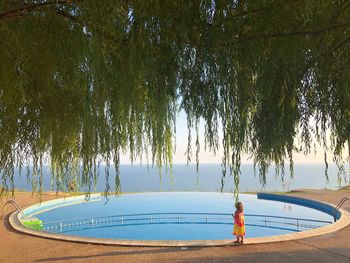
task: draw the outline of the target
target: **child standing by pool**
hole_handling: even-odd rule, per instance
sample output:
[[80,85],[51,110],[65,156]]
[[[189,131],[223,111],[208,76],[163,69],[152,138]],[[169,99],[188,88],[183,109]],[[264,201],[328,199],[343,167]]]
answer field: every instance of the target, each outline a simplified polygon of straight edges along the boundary
[[236,210],[234,216],[234,228],[233,235],[235,235],[237,239],[233,242],[236,244],[243,244],[243,239],[245,235],[245,226],[244,219],[243,206],[242,202],[237,202],[236,205]]

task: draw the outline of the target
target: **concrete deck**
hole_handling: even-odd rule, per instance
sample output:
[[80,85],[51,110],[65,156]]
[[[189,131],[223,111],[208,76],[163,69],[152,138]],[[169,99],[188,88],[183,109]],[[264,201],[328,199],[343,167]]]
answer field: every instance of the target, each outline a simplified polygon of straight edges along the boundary
[[[300,240],[263,244],[257,244],[238,247],[193,247],[167,248],[107,246],[76,243],[52,240],[20,234],[11,228],[7,222],[1,222],[0,227],[0,262],[100,262],[104,261],[117,262],[268,262],[332,262],[350,262],[350,225],[341,230],[325,235]],[[343,197],[350,197],[350,191],[328,191],[306,190],[292,193],[293,195],[335,204]],[[15,200],[24,207],[38,202],[37,198],[32,198],[30,193],[18,193]],[[59,198],[53,195],[44,195],[42,199],[47,200]],[[345,203],[343,208],[350,212],[350,203]]]

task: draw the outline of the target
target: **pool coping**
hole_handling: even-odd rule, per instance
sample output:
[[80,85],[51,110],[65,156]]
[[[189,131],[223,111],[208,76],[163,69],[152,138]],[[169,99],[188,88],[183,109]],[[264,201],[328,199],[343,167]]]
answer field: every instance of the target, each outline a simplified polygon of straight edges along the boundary
[[[233,239],[215,240],[175,240],[171,241],[165,240],[132,240],[118,239],[96,238],[85,237],[57,234],[33,230],[22,225],[19,219],[20,215],[19,211],[15,211],[10,215],[9,220],[11,227],[17,231],[28,235],[51,239],[65,241],[82,243],[106,245],[129,246],[154,247],[195,247],[218,246],[228,246],[233,245]],[[339,230],[349,225],[350,225],[350,213],[343,209],[339,209],[341,216],[335,223],[320,228],[298,232],[274,236],[250,238],[245,238],[245,245],[279,242],[308,238],[328,234]],[[297,200],[308,200],[335,208],[335,206],[331,204],[310,199],[288,196],[291,198]],[[283,195],[275,195],[277,198]]]

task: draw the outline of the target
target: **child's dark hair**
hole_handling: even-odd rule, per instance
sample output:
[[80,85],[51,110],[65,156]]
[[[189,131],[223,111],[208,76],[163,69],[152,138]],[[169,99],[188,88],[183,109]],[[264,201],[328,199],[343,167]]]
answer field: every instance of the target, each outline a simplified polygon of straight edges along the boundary
[[235,206],[237,210],[243,210],[243,203],[239,201],[240,202],[236,202]]

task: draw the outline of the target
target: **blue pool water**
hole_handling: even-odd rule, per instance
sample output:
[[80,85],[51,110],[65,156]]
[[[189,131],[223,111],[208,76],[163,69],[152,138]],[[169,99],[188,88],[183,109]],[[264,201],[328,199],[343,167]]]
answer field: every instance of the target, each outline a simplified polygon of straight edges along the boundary
[[[226,193],[202,192],[159,192],[151,193],[124,194],[118,197],[113,197],[106,203],[104,198],[82,203],[54,208],[35,215],[48,226],[57,226],[46,231],[70,235],[100,238],[154,240],[215,240],[232,238],[233,219],[231,215],[234,211],[234,200],[232,194]],[[268,217],[273,216],[292,218],[332,221],[332,216],[314,209],[293,204],[258,199],[256,195],[240,194],[240,200],[244,205],[247,237],[257,237],[279,235],[323,226],[327,223]],[[61,227],[66,225],[68,227],[57,228],[62,220]]]

